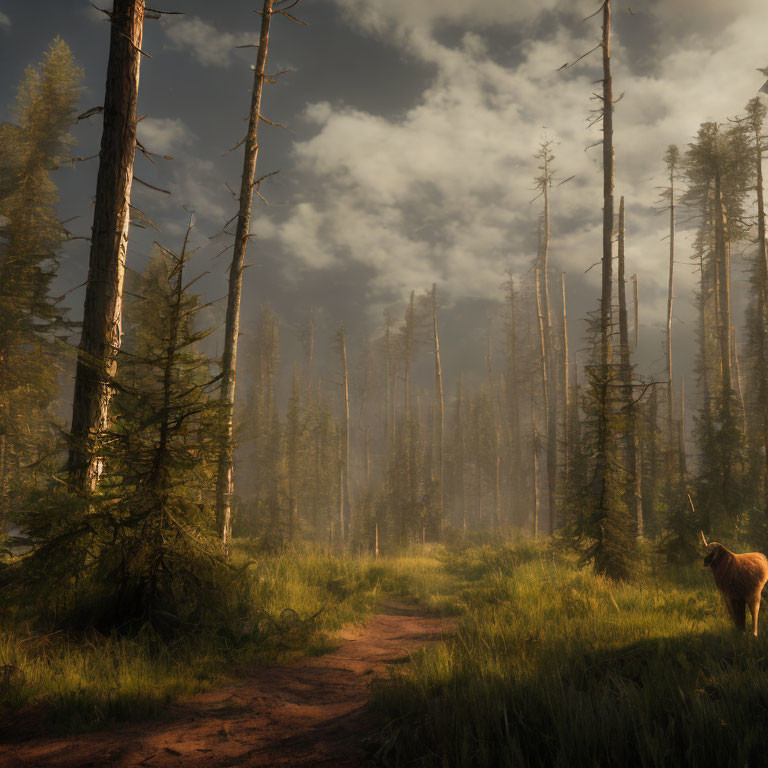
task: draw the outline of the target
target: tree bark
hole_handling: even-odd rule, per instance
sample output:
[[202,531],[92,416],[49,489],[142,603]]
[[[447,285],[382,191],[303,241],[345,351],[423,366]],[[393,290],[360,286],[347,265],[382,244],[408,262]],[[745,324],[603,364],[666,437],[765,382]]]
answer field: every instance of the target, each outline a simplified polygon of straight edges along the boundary
[[669,212],[670,216],[669,223],[669,261],[666,329],[666,357],[668,385],[667,390],[667,444],[672,450],[673,440],[673,385],[672,362],[672,319],[674,296],[674,266],[675,244],[675,201],[674,196],[675,164],[672,160],[669,165],[669,178],[670,184],[669,188],[670,198]]
[[639,284],[638,276],[635,272],[633,276],[634,294],[634,326],[635,338],[634,343],[635,351],[637,351],[639,344]]
[[562,303],[562,379],[561,384],[563,391],[563,427],[562,431],[563,449],[563,467],[565,487],[568,487],[568,474],[570,463],[569,431],[571,402],[570,398],[569,375],[569,358],[566,293],[565,282],[565,272],[561,272]]
[[731,346],[733,358],[733,368],[735,380],[735,387],[741,411],[743,425],[744,435],[748,435],[747,415],[742,386],[741,376],[738,356],[738,352],[736,336],[736,329],[732,325],[731,330]]
[[[351,500],[349,483],[350,471],[350,419],[348,373],[346,335],[343,325],[339,331],[338,337],[339,349],[342,365],[344,404],[344,454],[343,458],[344,464],[344,486],[343,490],[347,509],[351,511]],[[343,544],[348,537],[349,520],[347,518],[346,527],[341,528],[340,535]]]
[[391,359],[391,347],[390,324],[389,317],[386,321],[384,338],[385,366],[385,423],[384,427],[385,437],[385,456],[383,464],[384,471],[386,471],[387,464],[393,455],[394,449],[394,425],[392,401],[392,382]]
[[230,266],[228,299],[225,326],[224,352],[222,358],[222,381],[220,398],[222,409],[222,419],[216,492],[216,519],[218,532],[226,552],[231,535],[231,506],[234,489],[234,448],[233,443],[235,390],[240,307],[244,262],[249,234],[257,161],[259,149],[258,132],[272,9],[274,0],[264,0],[259,46],[254,74],[248,132],[246,137],[233,258]]
[[612,79],[610,60],[611,0],[604,0],[603,9],[602,41],[603,87],[602,99],[603,135],[602,149],[603,171],[603,212],[602,257],[601,262],[602,276],[600,312],[600,348],[601,384],[599,394],[599,409],[596,440],[597,508],[603,512],[607,510],[607,484],[609,469],[608,453],[610,436],[610,408],[609,387],[611,355],[612,253],[614,206],[613,108]]
[[82,332],[79,348],[74,394],[70,444],[67,469],[72,488],[82,492],[94,491],[103,468],[99,444],[108,422],[109,408],[121,339],[123,286],[130,216],[130,199],[136,142],[136,112],[138,97],[141,48],[143,39],[144,0],[114,0],[111,22],[110,45],[104,103],[103,124]]
[[532,469],[533,474],[532,479],[533,501],[533,520],[532,531],[534,539],[538,539],[540,512],[539,475],[538,439],[532,407],[531,414],[532,442],[532,460],[533,464]]
[[715,240],[717,260],[717,284],[718,324],[720,346],[721,368],[721,387],[724,395],[732,389],[731,370],[731,339],[730,330],[731,326],[730,307],[730,250],[728,246],[726,234],[726,216],[723,203],[720,175],[719,170],[715,176],[714,203],[715,207]]
[[444,503],[444,425],[445,421],[444,412],[444,396],[439,341],[437,307],[437,286],[433,283],[432,294],[434,352],[435,373],[434,392],[433,421],[436,425],[437,439],[435,440],[435,430],[433,426],[433,440],[437,448],[438,494],[438,514],[442,526]]
[[541,181],[544,202],[541,251],[540,255],[543,285],[543,306],[540,311],[540,322],[543,326],[543,335],[542,366],[544,367],[545,389],[546,458],[549,517],[549,534],[553,534],[557,525],[556,489],[557,477],[557,402],[555,394],[556,390],[554,374],[554,355],[552,337],[552,328],[548,261],[550,233],[549,190],[551,182],[551,174],[549,164],[552,157],[546,144],[542,148],[541,154],[543,161]]
[[679,432],[680,436],[679,452],[680,474],[683,485],[685,484],[685,478],[687,471],[686,453],[685,410],[685,384],[684,375],[681,375],[680,407],[681,411],[680,416],[680,428]]
[[623,390],[624,432],[624,449],[628,477],[626,498],[629,511],[636,523],[638,536],[643,535],[643,516],[641,496],[639,457],[636,424],[636,414],[633,393],[632,373],[630,353],[626,295],[625,262],[625,209],[623,195],[620,200],[618,231],[618,292],[619,314],[620,356],[620,374]]
[[539,327],[541,360],[540,365],[545,422],[546,426],[547,480],[547,497],[549,512],[549,534],[553,533],[555,528],[556,520],[555,501],[556,485],[556,458],[551,457],[552,447],[556,453],[556,443],[554,430],[550,430],[551,424],[551,415],[553,408],[553,400],[551,394],[551,378],[548,363],[547,334],[546,330],[547,322],[542,305],[539,264],[535,269],[535,282],[537,311]]
[[[510,490],[513,498],[520,496],[523,487],[522,476],[522,461],[521,448],[522,438],[519,399],[519,387],[517,365],[517,345],[515,295],[513,279],[510,275],[507,285],[507,374],[506,378],[507,416],[509,428],[510,462]],[[523,523],[519,518],[518,523]]]
[[415,298],[415,291],[411,292],[409,305],[406,311],[406,317],[404,331],[404,372],[405,377],[404,386],[404,406],[405,414],[404,421],[407,434],[407,424],[410,419],[411,407],[410,391],[411,367],[411,363],[414,347],[414,338],[415,310],[414,306]]

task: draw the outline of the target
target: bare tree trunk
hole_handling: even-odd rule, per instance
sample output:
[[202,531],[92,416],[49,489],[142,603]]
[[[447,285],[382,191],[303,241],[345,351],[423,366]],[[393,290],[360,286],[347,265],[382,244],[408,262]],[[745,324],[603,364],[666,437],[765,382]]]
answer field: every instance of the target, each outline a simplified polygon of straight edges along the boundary
[[634,292],[634,324],[635,338],[634,343],[635,351],[637,351],[639,344],[639,293],[638,276],[635,272],[633,276]]
[[532,479],[533,501],[533,538],[537,540],[539,531],[540,507],[539,482],[538,434],[537,434],[532,408],[531,413],[532,441],[532,457],[533,465],[532,470],[533,474]]
[[371,472],[370,449],[370,428],[366,428],[365,435],[365,466],[366,488],[366,492],[370,494],[371,488]]
[[345,511],[345,493],[344,493],[345,479],[342,440],[341,434],[339,434],[338,445],[338,466],[339,470],[338,479],[338,512],[339,534],[339,546],[342,550],[344,546],[344,532],[346,528]]
[[731,346],[733,357],[733,367],[735,379],[736,389],[742,416],[744,435],[748,434],[747,415],[742,386],[738,355],[738,351],[736,337],[736,329],[732,325],[731,330]]
[[551,380],[548,362],[547,334],[546,329],[547,324],[542,305],[539,268],[538,263],[535,268],[535,280],[537,311],[539,327],[541,360],[540,364],[544,410],[546,425],[547,469],[547,481],[549,516],[549,534],[554,533],[556,522],[556,454],[556,437],[555,430],[551,430],[552,422],[553,401],[551,390]]
[[556,485],[557,481],[557,406],[554,367],[555,362],[552,337],[552,328],[548,262],[550,231],[549,198],[549,188],[551,183],[549,163],[551,157],[545,145],[543,149],[543,196],[544,200],[543,223],[543,234],[541,252],[541,267],[543,274],[543,339],[542,364],[545,368],[546,407],[545,416],[546,422],[547,478],[549,513],[549,534],[553,534],[557,525]]
[[264,0],[261,22],[260,40],[254,74],[248,132],[246,138],[233,257],[229,274],[229,286],[225,328],[224,352],[222,358],[222,381],[221,390],[222,420],[216,493],[216,516],[218,532],[226,551],[231,534],[231,504],[234,491],[234,453],[233,440],[237,353],[244,260],[248,241],[259,147],[258,140],[258,129],[268,47],[270,24],[274,0]]
[[603,197],[602,280],[600,314],[600,351],[601,381],[597,430],[596,460],[598,485],[598,495],[597,508],[603,512],[607,510],[607,483],[609,468],[608,454],[610,435],[609,422],[610,418],[609,371],[611,360],[612,252],[614,207],[613,101],[610,50],[611,0],[604,0],[603,7],[602,43],[603,83],[602,103],[603,141],[603,172],[604,182]]
[[433,323],[435,373],[434,392],[433,419],[437,427],[437,440],[434,442],[434,427],[433,431],[433,441],[437,446],[438,492],[438,513],[441,524],[444,517],[444,427],[445,420],[444,413],[444,397],[439,343],[437,310],[438,308],[436,284],[433,284],[432,295]]
[[721,365],[721,387],[724,394],[732,389],[731,366],[731,349],[730,330],[731,326],[730,309],[730,254],[726,236],[726,217],[723,202],[719,170],[715,176],[715,193],[714,197],[715,211],[715,230],[717,265],[717,282],[718,286],[717,297],[719,312],[719,330]]
[[397,386],[398,379],[396,375],[393,378],[392,391],[393,389],[392,402],[393,403],[392,410],[392,424],[391,435],[392,454],[393,458],[397,449]]
[[391,355],[391,347],[390,326],[389,317],[386,321],[384,338],[385,352],[385,425],[384,429],[385,435],[385,450],[384,471],[394,451],[394,432],[392,400],[391,392],[392,388]]
[[562,301],[562,379],[561,384],[563,392],[563,427],[562,431],[563,451],[563,464],[564,480],[567,488],[570,460],[569,430],[571,405],[570,398],[569,375],[569,359],[567,313],[565,278],[565,272],[561,272]]
[[[344,485],[343,492],[347,509],[351,511],[351,499],[349,486],[350,464],[350,419],[348,373],[346,338],[344,326],[342,325],[338,332],[337,339],[342,365],[342,382],[344,398],[344,453],[343,457],[344,467]],[[342,526],[340,533],[342,544],[347,540],[348,534],[349,518],[346,522],[347,527]]]
[[674,195],[675,165],[674,161],[669,164],[670,179],[669,232],[669,262],[666,330],[666,356],[668,385],[667,390],[667,444],[671,451],[673,444],[673,385],[672,362],[672,319],[674,295],[674,267],[675,245],[675,200]]
[[404,348],[404,364],[405,378],[404,385],[405,389],[404,394],[404,401],[406,433],[411,411],[410,392],[410,384],[411,362],[414,346],[414,335],[415,311],[414,306],[415,296],[415,292],[412,291],[408,308],[406,314]]
[[628,478],[626,497],[629,511],[636,523],[638,536],[643,535],[643,516],[641,496],[641,483],[635,407],[633,392],[626,299],[625,258],[625,209],[623,195],[620,200],[618,231],[618,287],[620,350],[620,372],[623,388],[624,432],[624,451],[626,459]]
[[[507,374],[506,378],[507,414],[509,429],[510,459],[510,490],[513,498],[520,498],[523,486],[522,479],[522,457],[521,453],[522,435],[520,418],[519,395],[519,387],[517,367],[517,337],[516,328],[514,284],[511,275],[507,287]],[[522,521],[518,515],[518,523]]]
[[102,470],[99,444],[108,422],[109,408],[121,339],[123,285],[130,216],[130,199],[136,142],[136,109],[138,97],[141,48],[143,40],[144,0],[115,0],[110,16],[111,32],[104,105],[103,126],[82,331],[78,354],[69,452],[67,469],[71,486],[78,491],[94,491]]
[[497,533],[501,531],[502,524],[501,517],[500,471],[501,456],[499,452],[500,434],[500,426],[497,426],[496,433],[495,448],[496,446],[495,467],[494,498],[494,528]]
[[686,462],[686,453],[685,410],[685,384],[684,375],[681,375],[681,379],[680,406],[681,410],[680,421],[680,440],[679,453],[680,457],[679,461],[681,478],[684,484],[687,471]]
[[463,374],[460,374],[459,379],[457,396],[456,419],[457,428],[456,439],[457,443],[455,472],[457,481],[457,492],[460,508],[459,508],[462,530],[466,536],[467,528],[465,481],[465,461],[464,438],[464,395]]

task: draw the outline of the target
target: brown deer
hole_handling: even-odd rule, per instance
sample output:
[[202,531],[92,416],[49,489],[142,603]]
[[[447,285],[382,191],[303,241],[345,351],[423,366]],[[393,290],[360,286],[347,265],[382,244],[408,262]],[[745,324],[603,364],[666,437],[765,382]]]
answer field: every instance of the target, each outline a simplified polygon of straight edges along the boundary
[[758,617],[762,590],[768,581],[768,559],[760,553],[735,554],[717,542],[707,542],[706,537],[700,531],[702,541],[707,551],[702,567],[711,569],[717,588],[722,596],[734,623],[738,629],[745,630],[745,606],[749,606],[752,617],[753,633],[756,638],[758,634]]

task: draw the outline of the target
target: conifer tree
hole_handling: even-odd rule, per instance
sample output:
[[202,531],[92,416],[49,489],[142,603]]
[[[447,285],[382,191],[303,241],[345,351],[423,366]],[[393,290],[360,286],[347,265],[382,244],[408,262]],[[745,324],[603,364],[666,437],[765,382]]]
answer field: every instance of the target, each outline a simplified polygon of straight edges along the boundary
[[9,510],[21,507],[20,499],[34,473],[20,471],[23,465],[38,464],[42,457],[55,451],[55,436],[50,427],[62,361],[56,341],[67,332],[63,309],[51,293],[51,284],[59,265],[59,250],[68,235],[56,217],[57,192],[51,174],[65,158],[73,141],[68,132],[75,119],[81,73],[66,43],[56,37],[38,65],[28,68],[20,85],[13,114],[15,122],[0,125],[0,536],[5,530]]
[[115,381],[111,426],[102,446],[111,471],[86,501],[57,492],[39,501],[28,523],[26,540],[32,551],[19,565],[26,585],[42,587],[51,602],[48,610],[97,627],[138,626],[148,621],[161,631],[176,632],[218,621],[229,596],[230,573],[216,532],[213,502],[214,472],[201,475],[201,456],[212,454],[216,407],[209,394],[213,379],[210,361],[197,351],[197,344],[212,331],[195,329],[195,317],[202,306],[185,277],[185,266],[192,253],[188,247],[191,225],[179,254],[161,246],[136,283],[135,297],[126,310],[126,340],[131,345],[122,354],[120,378]]

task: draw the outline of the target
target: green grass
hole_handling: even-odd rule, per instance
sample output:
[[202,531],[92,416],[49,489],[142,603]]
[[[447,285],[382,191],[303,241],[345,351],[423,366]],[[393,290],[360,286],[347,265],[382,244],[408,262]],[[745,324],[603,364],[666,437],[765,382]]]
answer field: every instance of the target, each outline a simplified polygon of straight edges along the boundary
[[450,550],[432,545],[378,560],[362,555],[342,557],[319,549],[301,548],[278,555],[258,555],[240,541],[232,557],[243,569],[249,610],[214,633],[163,641],[148,629],[132,636],[41,634],[6,614],[0,636],[0,740],[24,733],[27,723],[46,733],[71,733],[154,716],[171,700],[208,688],[244,668],[285,662],[300,654],[321,654],[336,645],[336,631],[347,623],[364,621],[381,602],[392,597],[419,602],[426,612],[460,617],[456,637],[419,652],[374,687],[372,705],[391,720],[381,739],[380,760],[388,766],[578,766],[763,765],[768,754],[768,628],[757,642],[730,629],[709,574],[697,569],[668,570],[650,563],[637,583],[617,585],[576,567],[575,561],[542,545],[482,546]]
[[451,642],[426,649],[376,687],[372,704],[391,718],[379,755],[385,764],[396,766],[575,766],[766,765],[768,752],[768,628],[757,641],[730,629],[708,572],[648,570],[638,583],[618,585],[577,568],[573,559],[552,555],[545,547],[523,546],[496,549],[478,548],[442,557],[444,569],[460,586],[455,600],[463,611],[458,634]]
[[386,594],[423,600],[435,610],[450,601],[452,579],[434,557],[419,554],[375,560],[368,556],[340,557],[320,549],[300,548],[283,554],[266,556],[250,551],[244,542],[238,542],[233,553],[233,564],[245,567],[245,587],[249,611],[222,626],[219,631],[196,637],[182,636],[171,642],[163,641],[147,628],[133,636],[62,633],[44,634],[7,615],[0,629],[0,741],[30,728],[47,733],[71,733],[107,726],[112,723],[154,716],[170,701],[211,687],[240,666],[249,668],[286,662],[300,654],[321,654],[336,646],[335,632],[350,622],[363,622]]

